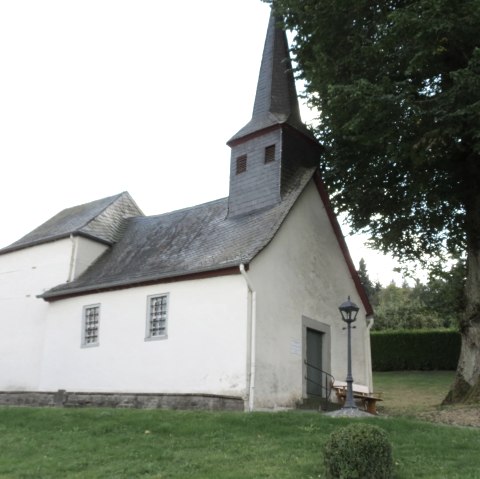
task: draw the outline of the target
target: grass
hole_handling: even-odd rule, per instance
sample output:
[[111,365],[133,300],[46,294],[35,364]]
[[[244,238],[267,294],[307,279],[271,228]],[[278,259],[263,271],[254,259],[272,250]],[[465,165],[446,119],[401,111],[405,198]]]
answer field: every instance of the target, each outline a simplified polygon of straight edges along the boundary
[[383,412],[387,411],[390,414],[414,415],[415,413],[435,407],[441,404],[454,380],[455,372],[451,371],[402,371],[398,372],[374,372],[374,389],[382,392],[383,402],[379,403],[379,411]]
[[[158,479],[183,478],[227,479],[272,478],[316,479],[325,477],[322,461],[322,447],[332,431],[349,423],[348,419],[332,418],[313,412],[256,413],[219,413],[155,410],[95,409],[0,408],[0,478],[30,479],[81,478],[154,478]],[[386,431],[393,445],[396,479],[425,478],[480,479],[480,428],[464,428],[441,425],[395,415],[361,420],[379,426]],[[450,383],[451,374],[423,373],[375,373],[376,389],[385,391],[385,409],[399,414],[414,403],[416,408],[430,408],[439,403]]]

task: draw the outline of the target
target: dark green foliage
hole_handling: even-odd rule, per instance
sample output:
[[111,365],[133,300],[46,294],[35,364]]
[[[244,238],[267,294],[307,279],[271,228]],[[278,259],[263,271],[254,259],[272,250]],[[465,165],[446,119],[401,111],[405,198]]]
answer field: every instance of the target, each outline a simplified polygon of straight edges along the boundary
[[417,280],[413,286],[406,284],[399,286],[393,283],[382,289],[376,293],[375,316],[374,330],[397,329],[417,329],[443,327],[441,328],[457,327],[460,323],[464,307],[465,263],[459,260],[451,269],[447,270],[437,267],[431,272],[428,282],[424,284]]
[[391,331],[371,332],[372,367],[374,371],[430,370],[455,370],[460,352],[461,337],[458,332],[446,330],[426,330],[404,331]]
[[375,306],[377,303],[377,294],[381,289],[381,285],[378,283],[374,285],[369,276],[368,273],[365,260],[361,257],[359,264],[358,274],[363,287],[372,306]]
[[475,221],[465,221],[467,213],[477,218],[479,213],[472,209],[478,199],[480,139],[478,128],[480,121],[480,37],[478,33],[480,6],[478,0],[393,0],[386,2],[365,0],[272,0],[273,7],[284,16],[287,26],[294,31],[293,51],[299,66],[299,74],[305,81],[310,102],[322,113],[316,131],[325,148],[322,163],[326,181],[337,209],[348,214],[354,230],[369,230],[374,244],[403,258],[420,258],[444,251],[465,251],[465,238],[476,231]]
[[392,283],[381,290],[378,294],[378,303],[375,309],[375,319],[374,330],[399,329],[418,329],[425,328],[446,327],[451,326],[451,317],[440,316],[433,310],[426,305],[423,296],[425,286],[417,282],[413,288],[405,284],[400,287]]
[[447,318],[452,326],[457,326],[461,324],[461,320],[465,307],[465,293],[466,265],[464,260],[460,259],[449,269],[440,264],[433,268],[428,281],[423,290],[422,298],[427,308],[435,312],[444,318]]
[[353,423],[348,426],[338,429],[329,436],[324,449],[324,460],[327,477],[333,479],[387,479],[392,477],[393,468],[392,447],[384,430],[376,426],[363,423]]

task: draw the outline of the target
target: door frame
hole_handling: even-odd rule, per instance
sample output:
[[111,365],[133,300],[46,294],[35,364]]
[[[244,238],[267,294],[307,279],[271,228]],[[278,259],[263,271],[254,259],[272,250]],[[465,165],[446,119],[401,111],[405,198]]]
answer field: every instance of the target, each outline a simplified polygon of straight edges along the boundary
[[324,371],[331,374],[331,327],[327,324],[302,315],[302,397],[307,399],[307,380],[305,379],[307,372],[307,367],[305,363],[307,358],[307,329],[309,329],[322,333],[322,367]]

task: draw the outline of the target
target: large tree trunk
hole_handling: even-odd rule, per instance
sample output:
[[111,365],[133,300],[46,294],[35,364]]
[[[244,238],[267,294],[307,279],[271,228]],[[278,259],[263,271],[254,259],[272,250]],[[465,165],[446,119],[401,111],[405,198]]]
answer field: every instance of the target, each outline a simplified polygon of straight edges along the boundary
[[443,403],[480,402],[480,196],[476,191],[473,195],[475,200],[470,203],[472,207],[467,209],[466,221],[467,231],[467,274],[465,290],[466,305],[464,315],[460,325],[461,341],[461,351],[454,383]]

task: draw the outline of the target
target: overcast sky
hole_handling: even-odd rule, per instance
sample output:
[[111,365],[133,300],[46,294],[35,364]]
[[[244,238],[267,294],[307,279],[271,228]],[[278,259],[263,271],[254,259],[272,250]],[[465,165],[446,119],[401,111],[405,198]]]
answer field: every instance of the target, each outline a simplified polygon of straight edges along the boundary
[[[227,196],[230,151],[225,142],[250,119],[270,8],[259,0],[21,0],[0,0],[0,159],[3,172],[0,191],[1,214],[0,247],[10,244],[64,208],[128,191],[146,215],[157,214]],[[355,265],[364,256],[372,280],[380,280],[385,284],[400,277],[392,272],[394,261],[363,248],[364,237],[348,238]],[[304,120],[310,114],[303,110]]]

